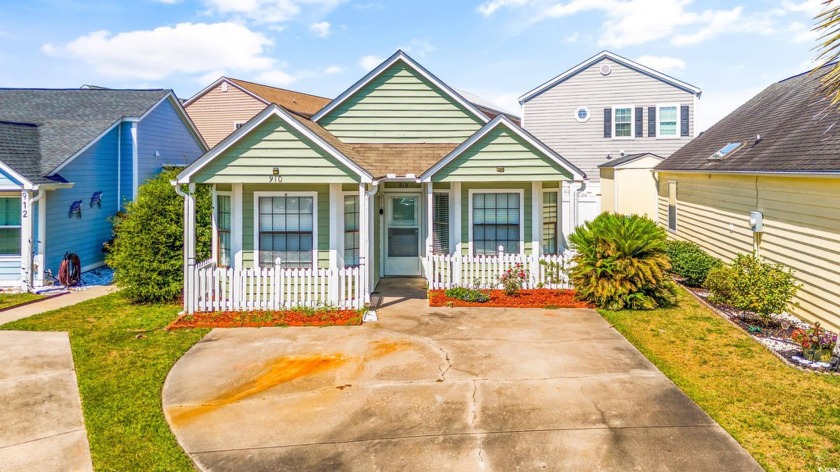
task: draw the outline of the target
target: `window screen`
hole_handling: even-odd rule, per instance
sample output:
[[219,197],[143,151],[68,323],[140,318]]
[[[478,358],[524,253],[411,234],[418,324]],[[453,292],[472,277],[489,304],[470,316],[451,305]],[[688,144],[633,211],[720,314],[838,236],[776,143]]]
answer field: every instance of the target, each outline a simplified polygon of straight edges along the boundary
[[433,226],[433,252],[437,254],[447,254],[450,252],[449,211],[449,193],[434,193]]
[[543,192],[543,208],[542,221],[543,235],[542,239],[543,253],[548,254],[557,254],[558,248],[558,192],[555,191]]
[[231,197],[228,195],[217,195],[217,219],[219,266],[226,267],[231,266]]
[[521,205],[519,193],[477,193],[473,195],[472,207],[473,223],[473,238],[474,254],[479,255],[488,255],[497,254],[501,245],[505,253],[518,253],[520,249],[520,211]]
[[311,268],[313,264],[313,230],[314,221],[313,206],[313,197],[285,196],[276,197],[259,197],[259,266],[274,266],[278,257],[282,267],[290,267]]
[[21,197],[0,197],[0,254],[5,255],[20,255],[21,241]]
[[348,195],[344,197],[344,262],[346,266],[356,266],[360,264],[360,243],[359,220],[360,211],[359,204],[359,195]]

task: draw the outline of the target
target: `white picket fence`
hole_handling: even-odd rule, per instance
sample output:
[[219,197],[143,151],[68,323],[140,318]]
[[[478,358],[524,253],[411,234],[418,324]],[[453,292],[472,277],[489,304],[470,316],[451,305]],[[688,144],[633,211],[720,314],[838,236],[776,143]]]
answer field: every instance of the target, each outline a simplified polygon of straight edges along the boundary
[[192,288],[189,292],[190,302],[187,307],[188,312],[276,310],[286,308],[305,306],[310,307],[327,306],[360,310],[364,303],[362,284],[362,272],[360,266],[336,269],[302,269],[277,267],[244,269],[224,268],[217,267],[214,261],[210,260],[196,265],[192,279]]
[[489,256],[441,255],[432,255],[427,257],[428,269],[428,280],[430,289],[447,289],[457,286],[474,287],[486,289],[500,288],[499,279],[500,275],[509,268],[515,267],[517,263],[522,265],[529,273],[529,278],[522,288],[528,289],[537,288],[550,288],[557,289],[572,288],[565,272],[560,271],[558,280],[548,280],[555,278],[550,276],[551,269],[540,262],[556,264],[564,269],[569,268],[573,253],[568,251],[560,255],[543,255],[539,256],[501,253]]

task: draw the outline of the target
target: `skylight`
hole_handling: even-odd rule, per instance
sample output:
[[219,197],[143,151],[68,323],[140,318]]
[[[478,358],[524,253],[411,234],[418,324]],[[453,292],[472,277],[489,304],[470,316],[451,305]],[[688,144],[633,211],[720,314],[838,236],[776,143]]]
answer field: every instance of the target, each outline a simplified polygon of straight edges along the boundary
[[741,146],[742,142],[734,142],[728,143],[726,145],[709,157],[709,159],[723,159],[731,153],[736,149]]

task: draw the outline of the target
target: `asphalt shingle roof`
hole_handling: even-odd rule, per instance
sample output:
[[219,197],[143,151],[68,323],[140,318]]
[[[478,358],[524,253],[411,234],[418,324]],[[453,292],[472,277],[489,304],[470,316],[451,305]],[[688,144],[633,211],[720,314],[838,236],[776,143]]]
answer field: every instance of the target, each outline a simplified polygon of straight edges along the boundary
[[[66,89],[0,89],[0,122],[26,123],[36,125],[36,133],[29,127],[18,125],[3,125],[0,131],[0,159],[16,171],[34,183],[52,182],[45,176],[92,141],[116,122],[125,117],[140,117],[171,91],[164,90]],[[22,152],[27,146],[31,147],[36,142],[38,151]]]
[[[840,107],[830,104],[830,100],[819,89],[820,79],[832,66],[827,66],[813,74],[805,73],[771,85],[659,164],[655,169],[659,171],[742,172],[814,173],[840,172]],[[744,143],[724,159],[717,160],[708,158],[728,143]]]
[[267,101],[281,106],[288,110],[298,113],[307,118],[312,116],[329,103],[331,99],[314,95],[279,88],[251,82],[239,79],[227,78],[232,82]]

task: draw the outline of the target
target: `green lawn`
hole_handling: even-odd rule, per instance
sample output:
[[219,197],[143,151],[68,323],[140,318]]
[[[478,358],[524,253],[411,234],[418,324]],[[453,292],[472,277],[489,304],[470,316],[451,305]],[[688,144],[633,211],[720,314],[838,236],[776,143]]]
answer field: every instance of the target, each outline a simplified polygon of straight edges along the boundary
[[173,305],[153,306],[138,306],[130,304],[117,293],[66,308],[3,325],[0,330],[69,331],[85,419],[95,469],[100,471],[155,470],[167,471],[194,470],[191,463],[170,432],[161,409],[161,391],[166,376],[171,367],[189,348],[206,334],[208,330],[180,330],[168,332],[162,329],[177,316],[179,308]]
[[820,375],[796,370],[784,364],[741,330],[731,325],[700,304],[689,294],[681,291],[678,307],[644,312],[640,311],[600,312],[607,320],[739,442],[766,470],[826,470],[840,467],[840,377]]
[[27,292],[21,293],[0,293],[0,310],[13,307],[28,302],[45,298],[45,296]]

